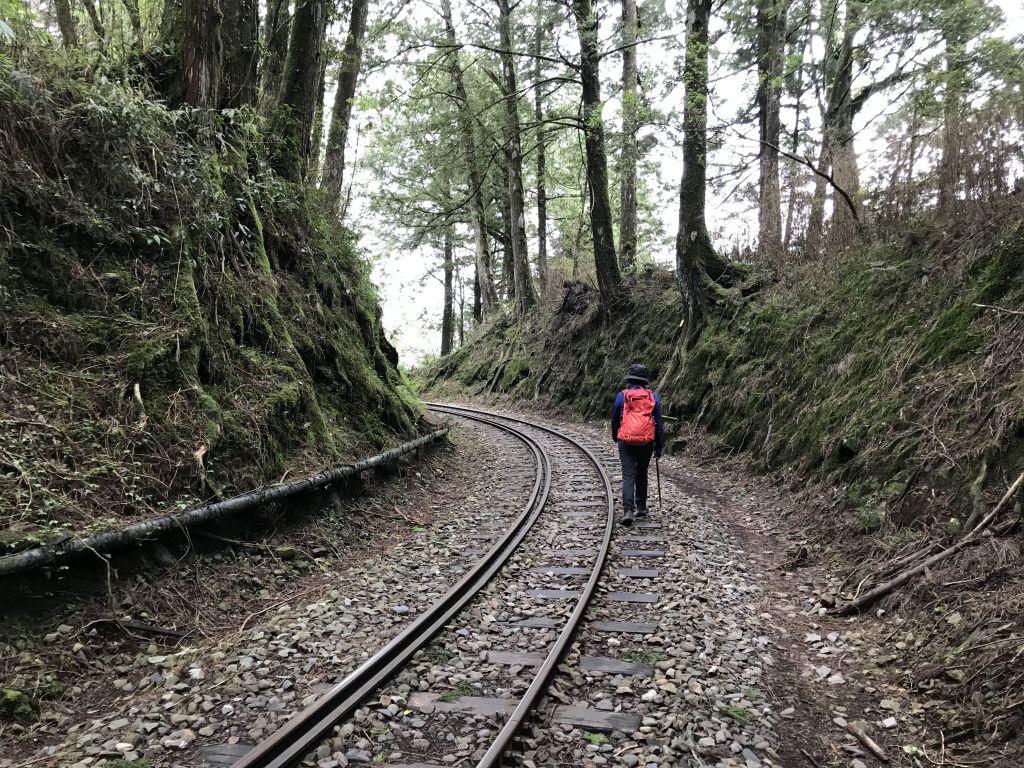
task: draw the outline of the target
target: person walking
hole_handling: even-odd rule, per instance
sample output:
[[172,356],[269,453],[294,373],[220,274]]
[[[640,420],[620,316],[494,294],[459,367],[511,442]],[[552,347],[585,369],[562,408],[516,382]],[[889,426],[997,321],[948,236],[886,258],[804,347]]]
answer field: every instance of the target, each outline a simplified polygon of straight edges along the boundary
[[645,365],[633,363],[625,376],[626,388],[617,394],[612,411],[612,437],[617,446],[622,469],[623,509],[621,524],[628,527],[633,524],[634,518],[648,515],[647,499],[648,493],[648,470],[652,455],[660,458],[664,447],[664,431],[659,396],[649,388],[649,374]]

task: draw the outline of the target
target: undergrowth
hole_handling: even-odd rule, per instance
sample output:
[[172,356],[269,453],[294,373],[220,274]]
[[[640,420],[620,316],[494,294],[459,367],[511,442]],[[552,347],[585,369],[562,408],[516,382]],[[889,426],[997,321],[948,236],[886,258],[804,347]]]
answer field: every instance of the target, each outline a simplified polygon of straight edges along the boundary
[[169,110],[129,79],[113,79],[43,51],[0,79],[0,328],[0,530],[21,544],[87,528],[101,518],[120,520],[274,481],[376,449],[415,430],[415,402],[396,367],[397,356],[381,329],[378,299],[352,233],[339,227],[313,192],[281,181],[266,165],[260,120],[248,111]]

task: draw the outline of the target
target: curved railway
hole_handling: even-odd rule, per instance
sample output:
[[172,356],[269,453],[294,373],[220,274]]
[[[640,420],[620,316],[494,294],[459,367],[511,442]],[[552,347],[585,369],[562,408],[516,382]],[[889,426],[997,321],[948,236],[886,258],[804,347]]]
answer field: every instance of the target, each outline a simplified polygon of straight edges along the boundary
[[[573,564],[587,562],[586,567],[550,567],[548,572],[565,572],[587,577],[585,583],[572,589],[529,589],[526,596],[540,604],[548,600],[575,601],[560,625],[556,620],[524,621],[521,626],[558,632],[548,645],[529,685],[505,713],[507,717],[476,764],[480,768],[505,764],[520,728],[529,720],[585,615],[608,555],[614,522],[614,498],[610,479],[599,460],[587,447],[556,429],[519,419],[463,407],[429,404],[432,411],[484,424],[514,437],[527,446],[534,456],[536,476],[533,490],[521,514],[464,576],[419,617],[367,661],[236,762],[234,768],[282,768],[298,764],[376,691],[398,676],[418,652],[459,616],[484,588],[506,579],[516,579],[508,561],[533,546],[530,559],[542,554],[568,557]],[[542,516],[554,516],[560,525],[571,519],[590,539],[588,547],[539,550],[543,536],[529,536]],[[554,443],[547,446],[529,432],[538,433]],[[556,474],[562,484],[553,489]]]

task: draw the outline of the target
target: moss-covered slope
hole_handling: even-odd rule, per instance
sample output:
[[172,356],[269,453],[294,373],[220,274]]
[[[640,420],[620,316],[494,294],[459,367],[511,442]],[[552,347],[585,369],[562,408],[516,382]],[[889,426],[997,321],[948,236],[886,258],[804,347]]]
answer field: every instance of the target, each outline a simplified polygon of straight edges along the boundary
[[42,63],[36,71],[0,73],[0,410],[0,528],[10,540],[70,525],[77,531],[193,499],[248,488],[373,450],[416,429],[415,401],[404,391],[394,352],[381,330],[378,300],[351,236],[325,217],[315,198],[275,177],[265,165],[260,123],[241,111],[220,115],[164,108],[141,91],[92,75],[92,83]]
[[[890,525],[965,523],[973,507],[1000,492],[1024,466],[1024,231],[1020,205],[980,214],[973,210],[957,221],[929,221],[910,226],[901,238],[880,242],[824,264],[794,265],[713,321],[689,353],[680,352],[679,302],[672,276],[666,271],[647,272],[630,287],[630,301],[608,318],[599,311],[596,292],[576,283],[567,287],[564,299],[521,326],[501,319],[451,357],[436,362],[424,375],[436,393],[501,393],[554,405],[585,417],[603,416],[628,364],[641,360],[651,367],[671,418],[706,428],[765,468],[789,467],[840,484],[846,495],[846,523],[852,530]],[[685,443],[685,430],[677,430],[676,451]]]

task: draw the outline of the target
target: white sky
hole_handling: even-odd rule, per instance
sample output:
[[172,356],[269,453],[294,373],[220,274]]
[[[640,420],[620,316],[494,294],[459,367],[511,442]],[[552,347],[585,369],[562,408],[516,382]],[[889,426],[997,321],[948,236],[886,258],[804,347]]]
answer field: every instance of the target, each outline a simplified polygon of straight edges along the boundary
[[[357,167],[347,222],[362,234],[361,247],[375,260],[374,279],[381,293],[385,326],[398,347],[404,364],[412,365],[426,353],[436,353],[439,347],[439,331],[429,325],[438,325],[443,297],[442,285],[435,279],[422,280],[428,265],[437,263],[438,255],[425,249],[395,253],[389,250],[386,237],[377,237],[374,232],[388,232],[393,223],[379,220],[369,209],[368,191],[374,189],[374,180],[364,168]],[[650,182],[652,187],[661,187],[659,212],[665,231],[664,242],[652,244],[655,262],[669,264],[675,260],[672,248],[678,212],[676,197],[681,167],[681,148],[671,141],[660,141],[654,151],[659,170],[659,180]],[[708,207],[709,225],[720,246],[727,246],[731,240],[749,243],[757,231],[756,212],[750,213],[740,201],[724,199],[723,194],[711,192]],[[753,88],[751,73],[719,80],[714,86],[712,123],[733,116],[745,97],[740,90]],[[881,94],[862,111],[858,128],[858,151],[864,163],[870,163],[872,127],[864,128],[868,121],[876,122],[888,100]],[[676,69],[675,54],[667,51],[664,44],[652,43],[639,48],[640,65],[670,72]],[[1007,37],[1024,32],[1024,2],[1020,0],[992,0],[1002,9],[1007,21],[1000,32]],[[612,56],[602,62],[603,95],[610,93],[612,81],[620,77],[621,58]],[[735,132],[726,138],[733,146],[733,151],[726,149],[711,159],[728,162],[730,153],[753,151],[755,144],[743,145],[744,141]],[[367,137],[357,134],[349,138],[358,145],[349,150],[349,157],[358,156]],[[618,121],[618,102],[609,99],[606,119]],[[608,36],[617,20],[606,15],[602,20],[602,36]],[[664,107],[679,99],[681,87],[666,94]],[[668,0],[667,7],[673,18],[679,19],[676,0]],[[360,129],[365,125],[357,112],[356,123]],[[862,175],[866,180],[870,169],[862,167]],[[752,179],[756,182],[756,167],[751,167]],[[455,0],[456,14],[461,0]],[[521,81],[529,81],[523,72]],[[371,78],[370,87],[377,85]]]

